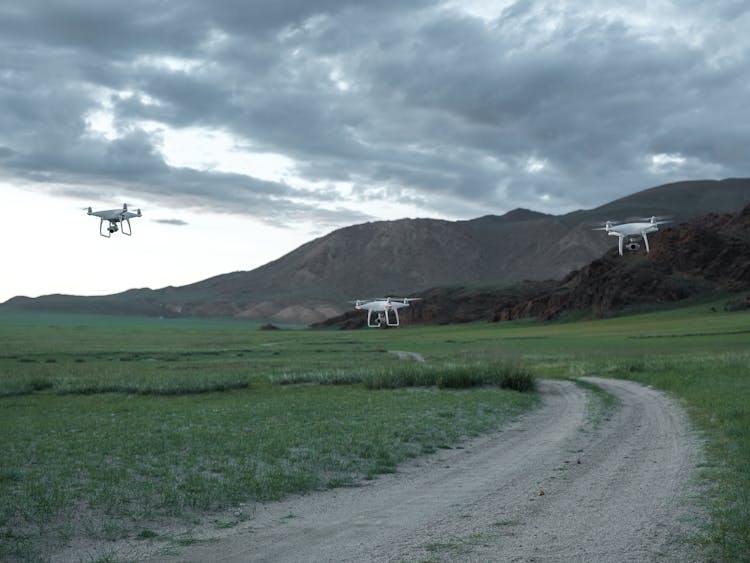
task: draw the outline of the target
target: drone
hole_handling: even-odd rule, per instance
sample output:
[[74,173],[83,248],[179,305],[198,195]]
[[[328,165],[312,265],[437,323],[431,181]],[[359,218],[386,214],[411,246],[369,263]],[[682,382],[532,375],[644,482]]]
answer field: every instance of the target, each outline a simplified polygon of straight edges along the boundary
[[[422,298],[395,298],[387,297],[362,300],[354,300],[355,310],[367,310],[367,323],[368,327],[373,328],[398,327],[400,322],[399,320],[398,309],[406,307],[413,301],[419,300]],[[373,313],[377,313],[377,315],[373,321]]]
[[649,219],[640,219],[639,222],[623,223],[610,221],[606,221],[603,227],[597,228],[593,230],[605,230],[609,236],[619,236],[619,254],[623,255],[624,248],[630,251],[635,251],[640,248],[640,244],[637,240],[638,236],[642,236],[647,253],[650,249],[647,234],[658,231],[658,226],[670,222],[666,220],[659,220],[657,216],[653,216]]
[[[142,216],[140,208],[134,212],[128,211],[127,204],[123,204],[122,209],[107,210],[99,211],[92,211],[92,207],[84,208],[90,215],[94,215],[100,217],[100,235],[107,238],[119,230],[118,223],[122,225],[121,233],[128,236],[132,235],[132,229],[130,223],[131,218]],[[109,221],[109,226],[104,231],[104,221]],[[127,229],[124,228],[127,223]]]

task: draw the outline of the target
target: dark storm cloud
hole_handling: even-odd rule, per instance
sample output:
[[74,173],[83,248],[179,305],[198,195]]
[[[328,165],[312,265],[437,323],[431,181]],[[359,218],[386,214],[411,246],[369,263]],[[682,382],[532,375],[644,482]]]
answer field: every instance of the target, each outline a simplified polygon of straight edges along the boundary
[[[370,1],[203,2],[32,2],[16,0],[0,6],[0,45],[7,61],[0,72],[0,173],[70,193],[125,190],[173,204],[252,215],[273,223],[290,223],[307,218],[341,224],[368,218],[365,213],[346,211],[345,206],[385,198],[411,202],[429,213],[463,216],[524,206],[552,212],[590,207],[640,189],[683,178],[747,176],[745,148],[750,140],[748,54],[748,11],[735,1],[661,4],[658,12],[648,3],[618,12],[618,2],[596,1],[584,8],[578,3],[506,2],[487,18],[437,2]],[[170,166],[165,158],[158,130],[189,127],[222,131],[256,151],[282,154],[294,163],[293,175],[303,181],[269,181],[245,175]],[[114,132],[106,137],[91,131],[90,120],[94,112],[110,113]],[[338,193],[335,182],[351,184],[351,192]]]

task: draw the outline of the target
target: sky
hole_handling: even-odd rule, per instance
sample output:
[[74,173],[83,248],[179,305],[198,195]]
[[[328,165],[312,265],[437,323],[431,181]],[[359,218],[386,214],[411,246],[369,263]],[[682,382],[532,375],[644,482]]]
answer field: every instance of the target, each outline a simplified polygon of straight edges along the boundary
[[[523,207],[554,214],[595,206],[650,187],[678,180],[747,177],[750,128],[750,7],[745,0],[558,0],[554,2],[495,0],[274,0],[160,0],[6,0],[0,3],[0,249],[0,302],[16,295],[63,293],[98,295],[139,287],[182,285],[232,271],[254,269],[333,229],[367,221],[413,217],[468,219]],[[144,215],[132,221],[133,236],[99,237],[99,221],[81,208],[114,209],[126,202]]]

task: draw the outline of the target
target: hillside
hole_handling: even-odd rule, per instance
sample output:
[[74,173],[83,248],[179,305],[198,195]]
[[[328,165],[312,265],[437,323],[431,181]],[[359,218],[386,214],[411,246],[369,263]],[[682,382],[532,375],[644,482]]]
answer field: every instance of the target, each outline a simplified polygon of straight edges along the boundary
[[158,289],[136,289],[110,296],[85,297],[54,295],[33,299],[17,297],[1,305],[0,309],[142,314],[165,316],[227,316],[309,324],[343,313],[352,298],[413,293],[440,286],[508,286],[523,280],[559,279],[602,255],[615,242],[591,227],[608,219],[623,219],[634,215],[669,214],[678,221],[710,212],[728,212],[750,203],[750,179],[731,179],[719,181],[696,181],[675,183],[645,190],[594,209],[557,216],[518,209],[501,216],[490,215],[467,221],[416,219],[371,222],[343,228],[305,244],[286,255],[254,270],[229,273],[184,286]]
[[[591,317],[607,316],[630,308],[678,301],[707,292],[750,292],[750,205],[735,213],[707,215],[667,228],[650,236],[653,251],[649,255],[642,251],[622,256],[613,248],[583,268],[573,271],[559,281],[527,283],[504,289],[434,288],[420,294],[423,300],[402,311],[401,317],[405,323],[440,324],[455,322],[514,320],[524,318],[555,319],[566,313],[582,312]],[[363,314],[354,312],[320,323],[319,327],[357,328],[364,325]],[[747,307],[748,296],[741,296],[732,306]]]

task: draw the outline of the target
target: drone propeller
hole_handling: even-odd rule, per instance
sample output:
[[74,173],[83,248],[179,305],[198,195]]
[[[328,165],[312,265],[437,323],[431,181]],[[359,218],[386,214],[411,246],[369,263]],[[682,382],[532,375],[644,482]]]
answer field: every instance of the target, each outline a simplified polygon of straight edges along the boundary
[[649,217],[641,217],[635,218],[636,221],[649,222],[653,224],[660,224],[672,222],[671,221],[672,216],[653,216]]
[[618,221],[607,220],[602,222],[603,226],[598,227],[591,229],[594,230],[604,230],[608,231],[609,230],[613,227],[620,224],[620,222]]

